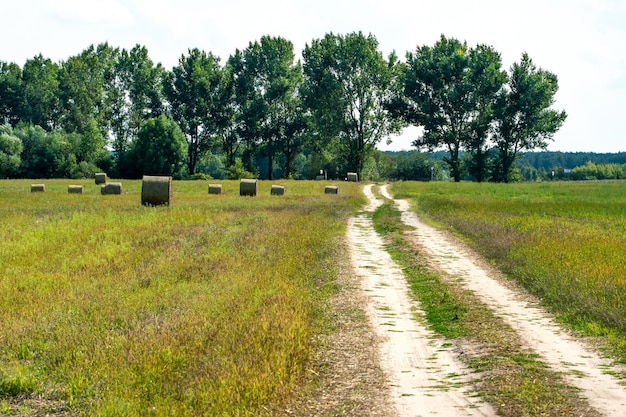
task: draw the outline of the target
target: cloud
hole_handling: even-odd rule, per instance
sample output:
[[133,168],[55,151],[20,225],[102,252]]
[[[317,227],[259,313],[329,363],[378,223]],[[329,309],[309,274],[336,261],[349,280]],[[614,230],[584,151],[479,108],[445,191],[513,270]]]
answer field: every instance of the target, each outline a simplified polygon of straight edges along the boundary
[[56,0],[46,2],[44,6],[46,11],[54,20],[58,19],[66,23],[81,25],[101,24],[126,26],[134,24],[134,19],[128,8],[120,2],[113,0]]

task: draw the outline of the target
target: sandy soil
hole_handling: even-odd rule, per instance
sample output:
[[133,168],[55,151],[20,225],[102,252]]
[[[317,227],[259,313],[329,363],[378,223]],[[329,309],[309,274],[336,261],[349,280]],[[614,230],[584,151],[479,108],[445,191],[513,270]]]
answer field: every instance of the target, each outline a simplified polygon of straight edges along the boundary
[[[385,250],[383,242],[374,231],[368,212],[372,212],[383,202],[374,196],[371,185],[366,185],[363,190],[370,201],[363,214],[350,220],[348,227],[348,237],[353,265],[369,300],[367,310],[373,327],[382,339],[380,353],[382,368],[389,381],[391,400],[399,416],[495,416],[492,406],[480,402],[472,390],[472,375],[455,356],[443,339],[436,336],[422,325],[420,306],[410,299],[404,276]],[[556,370],[566,374],[567,382],[581,390],[581,395],[604,416],[626,416],[626,389],[609,373],[615,366],[560,328],[550,316],[527,297],[506,286],[465,247],[451,236],[425,224],[411,211],[407,201],[395,201],[402,214],[402,221],[413,227],[413,239],[443,271],[461,280],[466,288],[474,292],[495,312],[506,320],[530,349],[540,355],[541,359]],[[383,185],[380,192],[387,198],[392,199]]]

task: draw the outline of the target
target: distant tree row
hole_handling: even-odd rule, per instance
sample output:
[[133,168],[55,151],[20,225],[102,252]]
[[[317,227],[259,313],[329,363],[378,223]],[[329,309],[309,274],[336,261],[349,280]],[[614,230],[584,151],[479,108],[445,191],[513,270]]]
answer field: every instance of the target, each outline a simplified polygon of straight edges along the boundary
[[[266,36],[233,53],[223,64],[215,54],[190,48],[170,71],[152,62],[145,47],[138,45],[128,51],[103,43],[57,64],[39,54],[22,66],[0,61],[0,124],[7,124],[0,131],[0,176],[88,176],[101,169],[113,176],[135,178],[147,173],[173,175],[180,178],[209,175],[311,178],[322,168],[333,177],[341,177],[350,170],[366,176],[438,178],[448,169],[454,181],[462,180],[465,166],[474,180],[511,181],[518,153],[545,147],[566,118],[565,112],[551,109],[558,86],[556,75],[536,67],[526,54],[506,72],[501,67],[500,53],[482,44],[470,49],[467,44],[444,36],[432,46],[422,46],[407,54],[403,63],[393,53],[386,59],[379,50],[375,36],[356,33],[341,35],[330,33],[305,45],[301,61],[296,61],[292,43],[284,38]],[[390,165],[383,154],[376,152],[376,145],[410,125],[423,128],[423,135],[413,143],[419,149],[445,149],[446,158],[425,165],[412,158],[393,160],[396,171],[387,172]]]

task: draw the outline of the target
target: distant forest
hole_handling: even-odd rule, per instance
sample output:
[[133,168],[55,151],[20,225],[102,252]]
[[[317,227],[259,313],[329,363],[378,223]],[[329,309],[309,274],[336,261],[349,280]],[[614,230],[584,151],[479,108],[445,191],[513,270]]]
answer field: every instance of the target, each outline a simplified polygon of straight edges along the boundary
[[[522,153],[517,156],[512,173],[514,181],[584,180],[621,179],[626,179],[626,152],[614,153],[568,152],[539,151]],[[379,171],[387,174],[389,179],[427,181],[432,179],[437,180],[450,180],[450,174],[444,161],[448,154],[442,151],[423,153],[416,150],[395,152],[391,151],[385,152],[385,157],[376,156],[375,160],[379,162],[376,166]],[[460,157],[462,164],[462,180],[474,181],[464,163],[471,160],[463,153]],[[385,170],[385,159],[390,167]]]

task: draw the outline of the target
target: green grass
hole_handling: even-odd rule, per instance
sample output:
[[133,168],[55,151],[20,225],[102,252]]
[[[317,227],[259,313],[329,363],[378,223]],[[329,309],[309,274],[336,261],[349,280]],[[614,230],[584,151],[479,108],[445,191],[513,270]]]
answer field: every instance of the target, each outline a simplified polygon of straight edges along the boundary
[[416,210],[441,226],[449,228],[466,239],[488,259],[542,300],[563,321],[587,335],[601,338],[606,341],[616,359],[626,362],[626,222],[626,182],[526,183],[521,184],[431,183],[404,182],[394,184],[392,190],[396,197],[412,200]]
[[[59,411],[78,416],[133,416],[264,415],[290,401],[305,381],[305,369],[315,347],[315,334],[325,331],[324,301],[332,294],[340,238],[345,230],[345,219],[364,203],[357,184],[341,183],[339,196],[323,195],[323,182],[281,181],[287,191],[286,196],[270,196],[270,182],[260,182],[258,197],[239,197],[237,181],[223,181],[223,195],[208,195],[206,181],[174,182],[172,207],[143,207],[140,203],[141,181],[123,181],[123,196],[102,196],[92,181],[12,181],[0,181],[0,413],[24,416],[37,413],[23,403],[32,396],[45,399]],[[30,182],[46,182],[46,193],[30,194]],[[67,193],[68,184],[85,185],[81,195]]]

